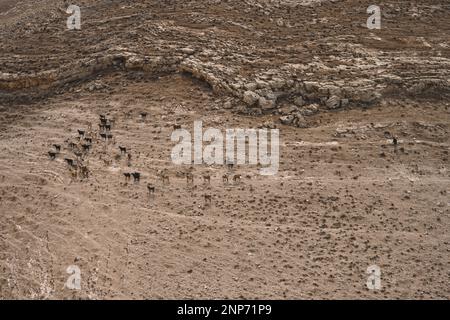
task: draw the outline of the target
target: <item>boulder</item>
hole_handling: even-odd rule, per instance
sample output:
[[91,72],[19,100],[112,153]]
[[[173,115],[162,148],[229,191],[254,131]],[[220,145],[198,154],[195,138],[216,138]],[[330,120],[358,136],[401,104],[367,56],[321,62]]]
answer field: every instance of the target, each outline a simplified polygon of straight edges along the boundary
[[304,117],[300,113],[296,113],[295,115],[294,113],[294,118],[293,123],[296,127],[301,128],[307,128],[309,127],[308,123]]
[[258,102],[261,109],[266,110],[270,110],[275,108],[276,106],[276,104],[274,100],[267,99],[263,97],[260,97]]
[[302,96],[298,96],[300,97],[296,97],[294,100],[294,103],[295,105],[300,107],[306,104],[305,103],[305,102]]
[[340,107],[345,107],[349,105],[349,99],[341,99],[340,105],[342,106]]
[[299,111],[303,116],[310,116],[315,114],[319,112],[319,106],[316,104],[310,104],[310,105],[302,107]]
[[249,83],[247,83],[244,85],[245,89],[249,91],[253,91],[257,89],[258,87],[257,83],[253,82]]
[[280,118],[280,122],[285,125],[289,125],[293,123],[294,119],[294,115],[287,115],[285,116],[281,116]]
[[337,96],[333,95],[327,100],[325,104],[328,109],[336,109],[340,107],[340,98]]
[[278,109],[279,113],[283,115],[287,115],[292,113],[298,111],[298,108],[296,106],[292,105],[284,105]]
[[244,93],[243,100],[247,105],[251,106],[255,104],[260,99],[259,95],[252,91],[247,91],[245,92]]

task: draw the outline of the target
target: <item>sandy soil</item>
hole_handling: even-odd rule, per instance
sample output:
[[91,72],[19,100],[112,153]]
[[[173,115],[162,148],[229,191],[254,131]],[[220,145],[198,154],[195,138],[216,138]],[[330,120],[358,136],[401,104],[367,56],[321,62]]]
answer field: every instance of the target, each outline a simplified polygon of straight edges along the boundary
[[[180,71],[155,74],[111,70],[76,82],[26,103],[20,99],[3,102],[0,107],[0,298],[7,299],[219,299],[392,299],[450,299],[450,171],[449,162],[450,102],[435,96],[407,97],[392,95],[366,107],[353,107],[322,111],[309,117],[309,129],[280,124],[276,112],[256,116],[244,115],[223,107],[224,98],[206,83]],[[242,181],[223,183],[222,177],[229,169],[223,166],[194,166],[195,185],[190,187],[181,175],[187,168],[171,164],[170,153],[174,143],[169,140],[175,123],[191,131],[194,120],[203,120],[204,127],[227,128],[255,128],[271,122],[281,131],[280,168],[278,175],[262,177],[253,166],[237,166],[232,174],[242,174]],[[93,148],[83,157],[90,171],[88,179],[73,178],[64,157],[75,158],[67,143],[78,136],[77,129],[87,130],[92,123]],[[116,120],[112,130],[114,141],[106,142],[99,137],[97,125],[100,113]],[[39,66],[38,57],[24,56],[24,64],[3,58],[2,67],[9,72]],[[377,264],[381,269],[382,290],[368,290],[366,268]],[[81,291],[64,288],[69,275],[65,272],[69,265],[78,265],[81,271]],[[123,172],[138,171],[143,174],[140,183],[126,182]],[[62,144],[61,153],[52,161],[47,154],[54,144]],[[168,169],[171,183],[163,184],[156,172]],[[132,157],[130,167],[118,145],[127,147]],[[65,60],[60,44],[56,44],[55,55]],[[147,182],[156,186],[153,197],[147,192]],[[206,173],[211,174],[211,185],[206,184],[201,177]],[[43,56],[52,48],[38,45]],[[1,50],[22,55],[20,48]],[[393,147],[391,135],[398,137],[399,146]],[[1,1],[0,12],[11,5]],[[205,202],[205,195],[212,195],[211,205]],[[57,58],[48,60],[48,67],[58,62]],[[149,112],[146,120],[141,119],[140,112]],[[66,58],[79,53],[67,52]]]

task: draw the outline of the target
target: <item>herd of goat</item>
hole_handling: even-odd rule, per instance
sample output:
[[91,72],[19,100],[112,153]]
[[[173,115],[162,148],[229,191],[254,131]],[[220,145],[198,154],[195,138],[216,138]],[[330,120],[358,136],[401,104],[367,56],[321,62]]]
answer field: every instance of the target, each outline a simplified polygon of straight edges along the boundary
[[[68,165],[72,178],[84,180],[89,178],[90,171],[87,164],[86,156],[92,148],[95,135],[92,129],[92,124],[88,124],[88,130],[77,130],[78,136],[74,139],[68,139],[65,141],[70,152],[72,152],[75,158],[64,157],[64,160]],[[115,119],[109,119],[104,115],[99,115],[100,122],[98,125],[99,128],[98,135],[103,141],[113,141],[113,145],[117,144],[111,131],[115,124]],[[234,183],[240,182],[241,178],[241,174],[231,174],[234,168],[233,164],[228,164],[229,173],[223,174],[222,178],[223,184],[228,184],[231,176]],[[142,177],[141,172],[124,172],[125,181],[128,182],[133,178],[134,183],[139,183]],[[157,177],[161,180],[163,185],[170,184],[170,177],[167,169],[157,171]],[[52,144],[53,149],[48,152],[50,159],[55,160],[62,150],[62,145],[58,144]],[[186,178],[187,185],[194,186],[194,181],[193,166],[187,172],[179,173]],[[127,148],[123,146],[118,146],[120,152],[120,156],[126,155],[128,160],[128,166],[131,166],[131,154]],[[153,184],[147,183],[148,195],[155,195],[156,188]],[[203,174],[202,177],[205,184],[210,185],[212,177],[208,174]],[[212,196],[205,193],[204,197],[207,204],[211,203]],[[147,112],[140,112],[141,119],[145,120],[147,116]],[[178,124],[174,124],[173,128],[176,130],[182,127]],[[109,164],[105,159],[105,164]]]

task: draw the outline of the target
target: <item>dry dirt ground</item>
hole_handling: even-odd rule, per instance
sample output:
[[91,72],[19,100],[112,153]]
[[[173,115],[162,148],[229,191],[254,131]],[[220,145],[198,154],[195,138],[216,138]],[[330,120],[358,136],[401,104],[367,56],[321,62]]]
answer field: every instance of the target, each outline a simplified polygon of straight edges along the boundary
[[[326,109],[307,117],[308,127],[302,128],[281,124],[279,111],[264,112],[256,116],[243,111],[237,99],[190,73],[169,69],[159,73],[109,68],[100,72],[55,85],[39,83],[37,89],[19,82],[1,90],[0,119],[0,299],[220,299],[450,299],[450,177],[449,158],[450,108],[444,87],[441,95],[433,91],[414,96],[399,95],[391,88],[371,104],[351,104],[346,108]],[[229,170],[224,166],[194,166],[194,186],[189,186],[180,173],[188,169],[171,163],[170,153],[174,143],[169,140],[175,123],[191,131],[195,120],[202,120],[204,128],[254,128],[269,124],[280,129],[280,169],[276,176],[260,176],[255,166],[237,166],[232,174],[242,174],[241,181],[224,183],[221,178]],[[1,71],[10,74],[49,70],[98,49],[81,47],[82,36],[77,33],[73,50],[64,49],[64,42],[42,41],[52,37],[52,31],[38,30],[41,39],[19,31],[9,31],[18,37],[16,42],[2,33]],[[90,171],[89,179],[71,177],[65,157],[75,158],[67,143],[76,139],[78,129],[88,130],[89,122],[93,124],[91,149],[83,158]],[[97,125],[100,113],[115,119],[112,141],[105,142],[99,137]],[[3,23],[10,24],[25,11],[18,10],[13,1],[0,1]],[[177,17],[177,9],[169,10],[173,24],[192,30],[213,28],[209,25],[191,25],[185,18],[184,6]],[[381,267],[381,290],[368,290],[366,268],[372,265]],[[66,270],[72,264],[81,269],[81,290],[70,290],[64,286],[69,276]],[[234,1],[212,1],[210,5],[196,11],[207,16],[213,11],[218,22],[225,15],[220,6]],[[448,70],[422,65],[421,76],[448,74]],[[351,5],[355,0],[323,4],[318,16],[336,12],[326,6]],[[125,180],[123,172],[138,171],[143,174],[140,183]],[[54,144],[62,144],[61,153],[52,161],[47,154]],[[250,64],[238,71],[250,77],[256,69],[265,67]],[[163,184],[156,174],[161,169],[168,169],[170,182]],[[119,150],[118,145],[127,147],[132,157],[130,165]],[[397,55],[425,50],[410,45]],[[189,39],[172,39],[166,35],[164,46]],[[147,182],[157,187],[154,196],[147,194]],[[134,1],[118,1],[125,7],[132,11]],[[449,58],[449,50],[442,48],[442,64]],[[206,173],[211,174],[211,185],[205,183],[201,177]],[[41,1],[45,4],[67,5],[62,1]],[[423,55],[437,57],[437,51],[425,51]],[[398,147],[393,146],[391,136],[398,136]],[[97,39],[90,37],[89,42],[102,42],[103,33]],[[224,108],[224,102],[231,102],[238,107]],[[212,195],[211,204],[206,203],[204,195]],[[153,9],[155,1],[141,1],[139,5],[151,3]],[[140,117],[140,112],[148,112],[147,120]],[[110,1],[98,1],[100,9]],[[46,17],[57,26],[60,20]],[[31,42],[19,41],[19,37],[28,37]],[[398,78],[407,79],[406,75],[399,71]],[[314,38],[308,31],[302,36]],[[447,39],[434,40],[436,45]],[[232,13],[239,18],[238,8]],[[146,37],[144,29],[138,36]],[[314,12],[314,6],[304,10]]]

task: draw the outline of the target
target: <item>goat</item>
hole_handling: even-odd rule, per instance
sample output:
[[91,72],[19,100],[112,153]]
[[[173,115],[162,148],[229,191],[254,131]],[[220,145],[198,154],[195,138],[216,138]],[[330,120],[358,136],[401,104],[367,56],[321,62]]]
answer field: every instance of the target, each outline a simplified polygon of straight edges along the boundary
[[74,154],[77,158],[82,158],[83,154],[81,152],[77,151],[75,151]]
[[88,137],[84,138],[84,139],[87,143],[92,144],[92,138],[86,138]]
[[105,133],[100,133],[100,135],[103,140],[107,140],[107,134]]
[[111,140],[113,137],[113,135],[111,134],[107,134],[106,137],[107,139]]
[[104,127],[106,131],[111,131],[111,124],[105,124]]
[[223,182],[224,184],[229,183],[229,179],[228,174],[224,174],[222,177]]
[[85,152],[89,151],[91,147],[91,145],[89,144],[83,144],[82,147]]
[[133,176],[134,180],[134,182],[139,182],[141,177],[141,174],[138,172],[134,172],[130,174]]
[[106,124],[100,124],[98,125],[100,130],[101,131],[102,131],[106,130],[105,125]]
[[162,178],[162,180],[163,184],[167,184],[165,183],[169,184],[170,183],[170,179],[168,174],[166,173],[164,173],[161,178]]
[[69,166],[74,167],[75,165],[75,164],[74,160],[69,158],[65,158],[64,160],[66,161]]
[[227,164],[228,170],[232,171],[231,170],[234,168],[234,164],[233,163],[229,163]]
[[73,179],[77,179],[78,175],[78,170],[76,168],[72,167],[71,166],[70,172]]
[[204,196],[205,200],[205,204],[210,205],[212,201],[212,196],[209,194],[205,194]]
[[241,178],[241,175],[239,174],[237,174],[233,176],[233,182],[240,182]]
[[126,154],[127,152],[127,148],[125,147],[119,146],[119,147],[121,154]]
[[154,194],[155,192],[155,186],[151,185],[152,184],[147,184],[147,187],[149,194]]
[[186,174],[187,184],[189,184],[193,185],[194,183],[194,175],[190,172]]
[[177,124],[174,124],[173,126],[173,130],[180,130],[182,128],[181,125]]
[[88,177],[89,179],[89,168],[88,170],[87,166],[82,165],[80,168],[80,174],[82,177],[87,179]]
[[206,181],[209,185],[211,181],[211,179],[210,175],[203,175],[203,179],[206,184]]
[[61,145],[57,144],[53,144],[53,146],[58,153],[61,151]]
[[71,142],[70,142],[68,146],[69,146],[70,150],[71,148],[72,150],[76,148],[77,146],[75,143]]
[[78,130],[79,137],[80,136],[84,136],[85,135],[85,131],[83,130]]
[[57,153],[52,151],[49,151],[48,154],[51,160],[54,160],[56,157]]
[[131,179],[131,173],[124,173],[125,179],[127,181]]
[[143,120],[145,120],[148,114],[147,112],[141,112],[140,115]]
[[165,170],[158,171],[157,175],[161,178],[163,184],[168,183],[170,183],[169,178],[169,176],[167,172],[167,169],[163,169]]

